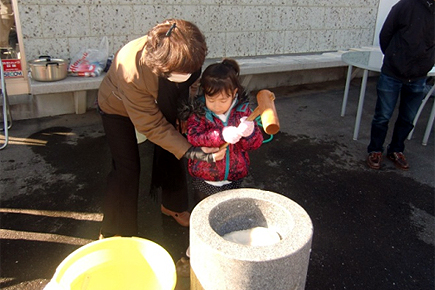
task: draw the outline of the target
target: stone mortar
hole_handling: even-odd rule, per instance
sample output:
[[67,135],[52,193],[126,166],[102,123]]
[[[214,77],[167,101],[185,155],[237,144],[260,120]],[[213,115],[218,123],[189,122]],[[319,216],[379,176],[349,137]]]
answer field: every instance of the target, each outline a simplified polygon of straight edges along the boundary
[[[191,290],[201,289],[210,290],[237,290],[241,289],[260,290],[271,289],[275,290],[296,289],[304,289],[308,267],[313,231],[312,221],[303,208],[293,201],[282,195],[272,192],[255,189],[242,188],[233,190],[224,191],[206,198],[197,205],[192,212],[190,223],[190,252],[191,274]],[[230,232],[249,229],[255,227],[266,227],[275,231],[280,235],[281,239],[278,243],[268,246],[251,246],[239,244],[225,240],[221,237]]]

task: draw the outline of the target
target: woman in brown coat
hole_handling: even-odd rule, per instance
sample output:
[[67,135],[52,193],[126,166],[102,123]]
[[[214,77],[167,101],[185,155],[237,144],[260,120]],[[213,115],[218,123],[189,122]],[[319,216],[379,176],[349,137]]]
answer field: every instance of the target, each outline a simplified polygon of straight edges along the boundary
[[[224,150],[210,149],[206,153],[200,148],[192,147],[176,128],[174,123],[167,120],[169,116],[175,121],[171,113],[162,113],[176,111],[174,100],[185,95],[186,88],[198,78],[207,52],[205,38],[195,24],[177,19],[170,19],[152,28],[146,36],[133,40],[120,49],[115,56],[110,68],[100,86],[98,94],[98,105],[107,139],[112,156],[112,169],[108,177],[108,183],[103,211],[104,215],[100,237],[137,235],[137,210],[140,169],[140,162],[135,130],[145,135],[148,140],[170,153],[179,161],[182,157],[212,161],[224,158]],[[186,208],[168,208],[165,201],[173,207],[177,205],[170,202],[173,197],[166,198],[162,194],[162,212],[172,215],[179,223],[188,222],[187,202],[181,206]]]

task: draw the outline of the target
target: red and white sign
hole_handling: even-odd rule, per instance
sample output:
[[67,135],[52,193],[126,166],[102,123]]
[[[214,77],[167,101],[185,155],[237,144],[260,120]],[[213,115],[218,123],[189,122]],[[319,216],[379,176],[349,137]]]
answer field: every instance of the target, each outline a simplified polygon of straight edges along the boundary
[[23,74],[21,64],[21,60],[19,59],[2,59],[4,73],[4,77],[6,78],[10,78],[23,77]]

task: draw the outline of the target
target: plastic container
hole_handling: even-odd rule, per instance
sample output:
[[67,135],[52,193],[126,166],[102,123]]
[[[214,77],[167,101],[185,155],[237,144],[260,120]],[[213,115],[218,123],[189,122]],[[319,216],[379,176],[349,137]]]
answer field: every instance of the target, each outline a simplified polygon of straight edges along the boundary
[[57,268],[53,277],[43,290],[63,290],[67,289],[76,290],[112,290],[127,289],[132,290],[141,289],[164,290],[174,290],[176,283],[176,271],[174,262],[168,252],[161,246],[151,241],[140,238],[113,237],[93,242],[78,249],[65,258]]

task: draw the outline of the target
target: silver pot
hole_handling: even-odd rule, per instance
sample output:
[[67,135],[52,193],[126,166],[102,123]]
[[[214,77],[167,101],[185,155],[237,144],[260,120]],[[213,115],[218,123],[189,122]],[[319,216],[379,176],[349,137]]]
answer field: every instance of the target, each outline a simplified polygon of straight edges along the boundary
[[39,59],[33,60],[29,62],[29,66],[32,78],[37,81],[45,82],[56,81],[61,80],[66,78],[67,76],[68,61],[61,59],[53,59],[49,56],[40,56]]

